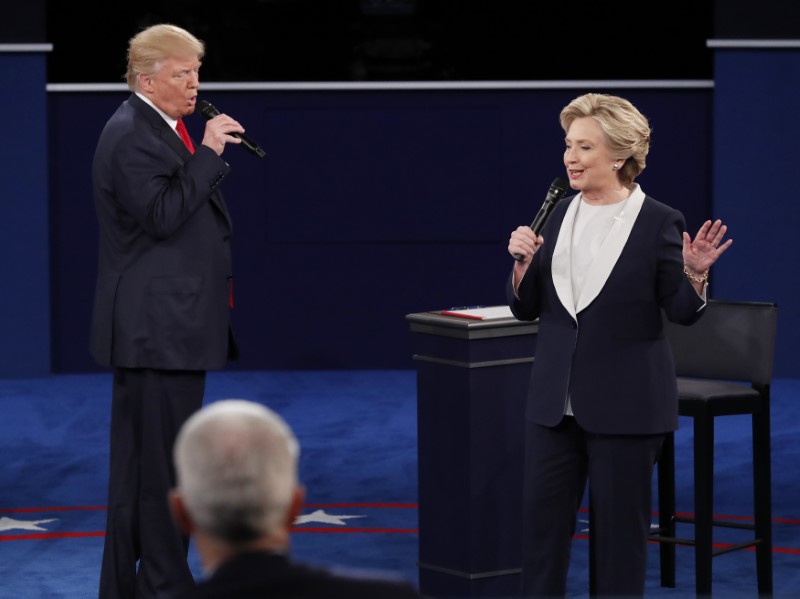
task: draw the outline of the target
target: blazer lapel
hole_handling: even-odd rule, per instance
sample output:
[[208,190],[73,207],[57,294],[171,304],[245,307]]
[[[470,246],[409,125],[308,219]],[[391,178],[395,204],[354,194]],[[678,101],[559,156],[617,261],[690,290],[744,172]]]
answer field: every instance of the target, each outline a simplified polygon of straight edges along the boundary
[[181,157],[184,162],[190,158],[192,154],[185,145],[176,132],[172,130],[170,126],[164,122],[164,127],[159,128],[160,135],[169,146]]
[[[170,148],[178,154],[184,162],[191,158],[192,154],[185,145],[178,135],[155,110],[134,93],[129,97],[129,102],[133,105],[135,109],[141,113],[156,130],[158,134]],[[232,228],[232,221],[226,205],[220,191],[216,191],[210,195],[210,201],[219,211],[225,219],[229,232]]]
[[605,284],[625,245],[644,201],[644,194],[637,184],[619,214],[615,217],[609,232],[599,249],[590,267],[582,290],[574,309],[576,313],[587,307],[597,296]]
[[149,123],[158,133],[168,146],[176,152],[184,161],[191,157],[191,153],[186,147],[176,132],[171,128],[160,114],[151,106],[134,93],[132,93],[128,101]]
[[560,227],[551,263],[552,278],[558,298],[564,307],[576,321],[575,301],[573,297],[571,279],[571,257],[572,235],[574,221],[580,201],[581,195],[577,194],[572,200],[568,207]]

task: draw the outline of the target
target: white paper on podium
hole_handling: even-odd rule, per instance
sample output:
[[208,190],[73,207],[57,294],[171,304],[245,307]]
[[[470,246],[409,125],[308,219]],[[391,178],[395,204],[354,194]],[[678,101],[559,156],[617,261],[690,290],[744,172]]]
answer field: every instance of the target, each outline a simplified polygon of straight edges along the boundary
[[490,306],[486,307],[470,308],[443,310],[439,312],[444,315],[455,316],[480,320],[489,320],[507,318],[514,318],[513,314],[508,306]]

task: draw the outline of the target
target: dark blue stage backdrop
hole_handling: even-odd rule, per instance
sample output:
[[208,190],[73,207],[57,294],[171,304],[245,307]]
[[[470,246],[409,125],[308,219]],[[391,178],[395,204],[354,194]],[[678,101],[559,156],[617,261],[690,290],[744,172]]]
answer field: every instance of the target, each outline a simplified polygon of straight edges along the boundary
[[[412,367],[411,349],[405,314],[462,305],[504,303],[504,284],[512,262],[505,248],[512,228],[532,221],[553,178],[563,175],[563,133],[557,120],[561,108],[574,96],[592,90],[626,95],[650,118],[654,130],[651,155],[640,182],[647,193],[684,211],[692,231],[711,214],[711,91],[708,86],[684,89],[605,89],[598,87],[571,89],[318,89],[203,90],[200,96],[241,121],[268,155],[262,160],[235,146],[224,153],[234,170],[223,186],[234,220],[234,259],[236,302],[232,318],[243,356],[232,369],[359,369]],[[92,205],[90,171],[95,142],[107,118],[128,95],[125,91],[49,92],[50,169],[52,264],[52,367],[57,374],[95,370],[87,349],[96,260],[96,223]],[[199,114],[188,119],[189,131],[199,140],[204,121]],[[19,246],[27,244],[20,231]]]
[[3,285],[0,298],[0,376],[20,376],[48,374],[50,370],[50,249],[48,241],[49,215],[47,153],[48,136],[45,56],[38,52],[0,50],[0,114],[4,114],[3,142],[0,146],[0,178],[3,182],[3,193],[0,202],[0,275]]

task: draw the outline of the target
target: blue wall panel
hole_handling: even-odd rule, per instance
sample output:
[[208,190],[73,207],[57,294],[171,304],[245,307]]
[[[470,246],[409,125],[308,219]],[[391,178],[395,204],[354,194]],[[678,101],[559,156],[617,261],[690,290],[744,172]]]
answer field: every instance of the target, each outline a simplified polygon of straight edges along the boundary
[[797,308],[800,285],[796,270],[800,253],[796,243],[797,225],[800,220],[800,202],[794,189],[800,164],[797,83],[800,79],[800,50],[785,49],[719,50],[715,59],[714,138],[714,211],[729,223],[734,244],[717,266],[712,269],[716,295],[733,299],[776,301],[779,306],[779,329],[775,368],[777,377],[797,377],[800,373],[797,365],[798,351],[797,341],[800,336],[800,312]]
[[4,182],[0,205],[0,278],[3,286],[0,299],[0,376],[25,377],[49,374],[51,368],[50,355],[50,317],[47,124],[46,81],[46,57],[42,53],[0,53],[0,114],[4,115],[3,122],[3,142],[0,146],[0,181]]
[[[683,210],[693,230],[710,214],[710,90],[599,90],[209,91],[200,95],[239,120],[268,154],[260,160],[241,148],[230,147],[224,155],[233,169],[223,188],[234,220],[235,329],[242,351],[241,361],[229,364],[232,369],[404,368],[413,367],[406,314],[467,304],[503,304],[505,279],[512,264],[505,247],[512,228],[531,222],[554,178],[562,175],[563,132],[558,123],[559,110],[582,91],[608,91],[629,97],[650,118],[654,131],[651,155],[640,182],[648,193]],[[52,202],[54,257],[53,265],[54,371],[72,372],[96,369],[88,355],[88,331],[95,272],[96,226],[91,195],[90,167],[95,143],[104,122],[128,93],[50,93]],[[202,137],[203,119],[197,114],[186,121],[195,139]]]

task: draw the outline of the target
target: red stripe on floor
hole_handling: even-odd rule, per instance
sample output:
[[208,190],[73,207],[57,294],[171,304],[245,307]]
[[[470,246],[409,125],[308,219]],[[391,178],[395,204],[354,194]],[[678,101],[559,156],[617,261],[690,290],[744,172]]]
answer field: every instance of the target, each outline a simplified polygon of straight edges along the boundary
[[418,509],[418,503],[387,503],[383,502],[379,503],[371,502],[369,503],[307,503],[303,504],[303,508],[409,508]]
[[292,533],[312,532],[317,533],[393,533],[418,534],[418,529],[375,528],[345,528],[323,527],[293,527],[291,530]]
[[82,532],[50,533],[41,533],[14,535],[0,535],[0,541],[33,540],[47,539],[68,538],[102,537],[106,534],[102,531],[98,531],[96,532]]
[[96,511],[107,510],[106,506],[73,506],[69,507],[47,507],[25,508],[0,508],[0,513],[30,513],[60,511]]

